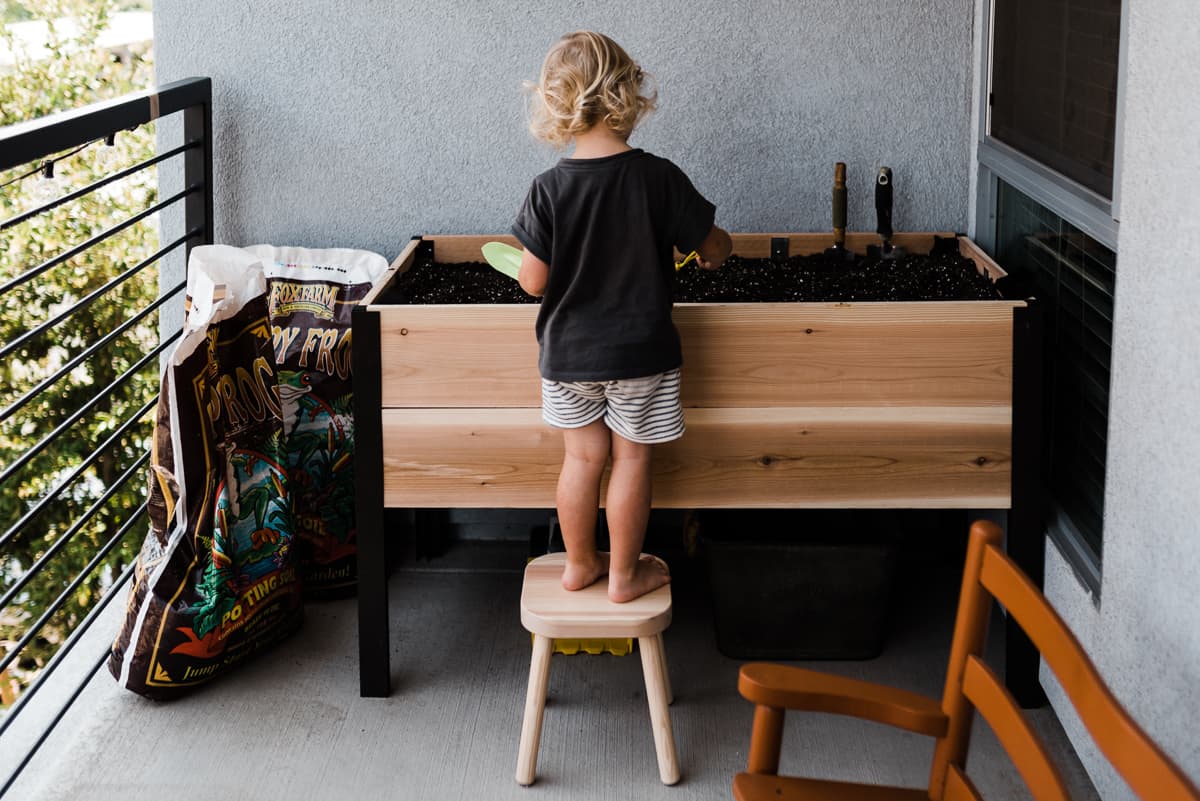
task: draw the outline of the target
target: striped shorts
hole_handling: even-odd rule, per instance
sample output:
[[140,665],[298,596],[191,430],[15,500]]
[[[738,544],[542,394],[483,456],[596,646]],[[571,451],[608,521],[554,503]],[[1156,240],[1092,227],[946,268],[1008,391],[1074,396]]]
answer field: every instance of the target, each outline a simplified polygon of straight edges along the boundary
[[602,418],[609,429],[630,441],[645,444],[665,443],[680,438],[684,432],[683,412],[680,400],[680,369],[676,368],[666,372],[639,378],[602,381],[559,382],[542,378],[542,401],[543,419],[552,426],[560,428],[581,428]]

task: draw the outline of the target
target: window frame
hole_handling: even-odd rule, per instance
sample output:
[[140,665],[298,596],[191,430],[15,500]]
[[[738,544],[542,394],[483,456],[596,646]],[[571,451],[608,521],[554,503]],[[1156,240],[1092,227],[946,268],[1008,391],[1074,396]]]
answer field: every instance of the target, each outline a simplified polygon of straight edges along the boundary
[[[1120,258],[1118,247],[1124,127],[1129,5],[1123,1],[1121,6],[1118,45],[1117,95],[1115,113],[1113,176],[1111,200],[1059,173],[990,135],[994,16],[996,0],[978,0],[981,4],[980,27],[980,66],[976,86],[977,108],[976,152],[975,241],[989,253],[995,253],[999,180],[1005,182],[1117,254],[1116,274],[1119,270]],[[1084,586],[1091,591],[1094,602],[1099,603],[1102,566],[1101,554],[1095,554],[1060,507],[1052,501],[1046,531]],[[1102,521],[1101,550],[1105,540]]]

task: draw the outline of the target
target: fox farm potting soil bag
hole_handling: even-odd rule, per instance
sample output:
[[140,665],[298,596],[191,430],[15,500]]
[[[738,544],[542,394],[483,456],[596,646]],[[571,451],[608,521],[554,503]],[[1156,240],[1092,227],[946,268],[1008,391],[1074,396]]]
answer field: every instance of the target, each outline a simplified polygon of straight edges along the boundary
[[389,266],[379,254],[353,249],[312,249],[256,245],[245,249],[262,261],[266,276],[269,313],[277,368],[278,395],[282,412],[292,519],[296,532],[304,594],[313,597],[345,595],[356,587],[356,528],[354,520],[354,480],[351,360],[351,315],[354,307]]
[[[334,282],[313,282],[302,258],[289,262],[283,279],[280,267],[249,250],[217,245],[194,248],[189,261],[188,293],[190,302],[182,336],[164,370],[151,458],[150,527],[136,566],[125,620],[112,649],[108,668],[123,686],[153,698],[167,699],[211,678],[297,629],[302,621],[301,593],[305,588],[300,543],[309,541],[311,558],[331,557],[331,564],[322,563],[313,571],[318,589],[332,577],[344,585],[353,585],[352,458],[352,431],[349,414],[349,348],[349,303],[341,289],[301,289]],[[332,251],[351,263],[339,274],[358,277],[362,261],[382,275],[382,257],[357,251]],[[333,394],[318,395],[320,402],[303,401],[325,383],[317,373],[326,370],[339,382]],[[296,370],[277,366],[297,339]],[[310,314],[322,323],[305,327],[296,312]],[[344,316],[325,316],[327,308],[344,303]],[[335,491],[329,488],[344,472],[346,482]],[[322,462],[309,474],[304,465]],[[316,444],[318,427],[326,437]]]

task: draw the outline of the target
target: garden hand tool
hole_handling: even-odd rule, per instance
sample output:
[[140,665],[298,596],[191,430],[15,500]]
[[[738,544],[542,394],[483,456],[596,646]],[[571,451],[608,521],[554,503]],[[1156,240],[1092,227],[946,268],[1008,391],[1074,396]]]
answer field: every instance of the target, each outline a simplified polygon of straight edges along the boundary
[[880,167],[877,175],[875,189],[875,204],[877,216],[877,232],[880,236],[881,242],[879,249],[879,257],[883,259],[897,259],[906,254],[903,249],[892,245],[891,241],[893,234],[892,222],[893,200],[892,172],[889,167]]
[[847,215],[846,164],[838,161],[835,165],[835,174],[832,192],[832,222],[834,238],[834,245],[824,251],[825,256],[837,261],[853,261],[854,254],[845,247],[845,238]]
[[698,252],[693,250],[689,253],[680,261],[675,263],[675,270],[678,271],[690,262],[698,258]]
[[498,271],[515,280],[517,279],[522,257],[522,251],[503,242],[493,241],[484,244],[481,248],[482,253],[488,264]]

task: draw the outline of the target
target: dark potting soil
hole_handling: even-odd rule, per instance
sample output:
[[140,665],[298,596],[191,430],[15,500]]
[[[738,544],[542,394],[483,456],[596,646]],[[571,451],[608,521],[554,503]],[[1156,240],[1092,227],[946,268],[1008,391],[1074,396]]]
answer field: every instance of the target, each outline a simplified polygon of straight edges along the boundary
[[[980,274],[972,261],[960,255],[954,238],[939,238],[930,255],[904,255],[897,259],[882,259],[874,249],[867,256],[855,255],[852,261],[837,260],[823,254],[793,256],[779,262],[731,256],[718,271],[702,271],[690,263],[677,273],[675,302],[801,302],[964,300],[993,300],[1001,297],[989,278]],[[483,263],[445,264],[419,260],[399,278],[381,302],[396,304],[494,304],[537,303],[539,299],[526,295],[516,282]]]

